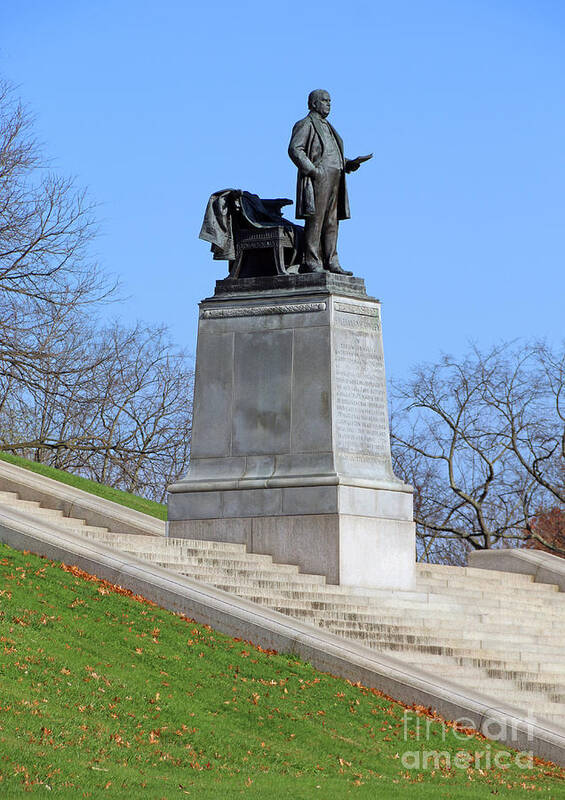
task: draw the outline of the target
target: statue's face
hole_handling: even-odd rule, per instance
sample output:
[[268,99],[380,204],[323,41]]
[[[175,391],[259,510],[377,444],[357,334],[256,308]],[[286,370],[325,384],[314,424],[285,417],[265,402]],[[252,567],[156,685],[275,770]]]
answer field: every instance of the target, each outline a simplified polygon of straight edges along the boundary
[[324,118],[325,118],[329,115],[331,106],[331,99],[329,93],[323,91],[316,100],[314,106],[316,111]]

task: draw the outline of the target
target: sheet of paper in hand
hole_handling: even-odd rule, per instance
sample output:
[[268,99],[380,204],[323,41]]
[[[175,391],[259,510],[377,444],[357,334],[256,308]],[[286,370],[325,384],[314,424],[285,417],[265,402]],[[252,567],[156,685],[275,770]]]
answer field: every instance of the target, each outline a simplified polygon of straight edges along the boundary
[[373,153],[363,156],[359,156],[354,159],[350,161],[357,166],[369,160],[373,157]]

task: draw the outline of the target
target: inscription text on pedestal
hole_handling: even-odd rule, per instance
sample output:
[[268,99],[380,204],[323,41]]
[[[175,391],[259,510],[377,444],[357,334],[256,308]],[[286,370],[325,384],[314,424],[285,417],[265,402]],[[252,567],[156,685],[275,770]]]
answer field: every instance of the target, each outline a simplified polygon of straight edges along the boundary
[[[342,312],[336,315],[336,326],[334,334],[335,394],[335,426],[337,447],[350,461],[377,461],[381,463],[390,459],[390,449],[384,364],[381,339],[377,316],[361,315]],[[353,329],[348,323],[353,319],[357,323]]]

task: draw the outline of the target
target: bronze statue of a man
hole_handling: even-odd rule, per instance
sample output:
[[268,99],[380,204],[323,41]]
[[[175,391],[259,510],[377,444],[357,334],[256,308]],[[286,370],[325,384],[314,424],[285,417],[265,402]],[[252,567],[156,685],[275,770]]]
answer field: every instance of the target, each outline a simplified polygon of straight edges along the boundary
[[296,218],[305,220],[303,261],[299,269],[301,273],[328,271],[343,275],[353,275],[340,266],[337,250],[338,220],[350,218],[349,204],[344,174],[357,170],[362,162],[368,160],[372,156],[362,156],[352,160],[344,158],[343,140],[327,120],[331,105],[331,98],[326,90],[317,89],[311,92],[308,98],[309,114],[294,125],[289,146],[289,156],[298,168]]

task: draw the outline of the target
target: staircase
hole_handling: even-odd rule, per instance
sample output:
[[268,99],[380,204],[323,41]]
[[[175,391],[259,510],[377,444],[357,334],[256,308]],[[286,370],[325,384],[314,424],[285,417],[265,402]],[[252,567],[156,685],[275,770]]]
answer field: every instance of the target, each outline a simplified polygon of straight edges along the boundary
[[441,679],[469,687],[534,717],[565,728],[565,596],[555,585],[534,583],[531,576],[490,570],[422,564],[417,566],[417,583],[412,591],[366,589],[328,585],[323,576],[300,573],[296,566],[273,563],[271,556],[248,553],[244,545],[167,538],[158,536],[113,533],[106,528],[87,524],[83,519],[64,516],[62,512],[42,507],[38,502],[20,499],[16,492],[0,492],[0,506],[65,529],[91,540],[208,584],[386,654],[392,655]]

